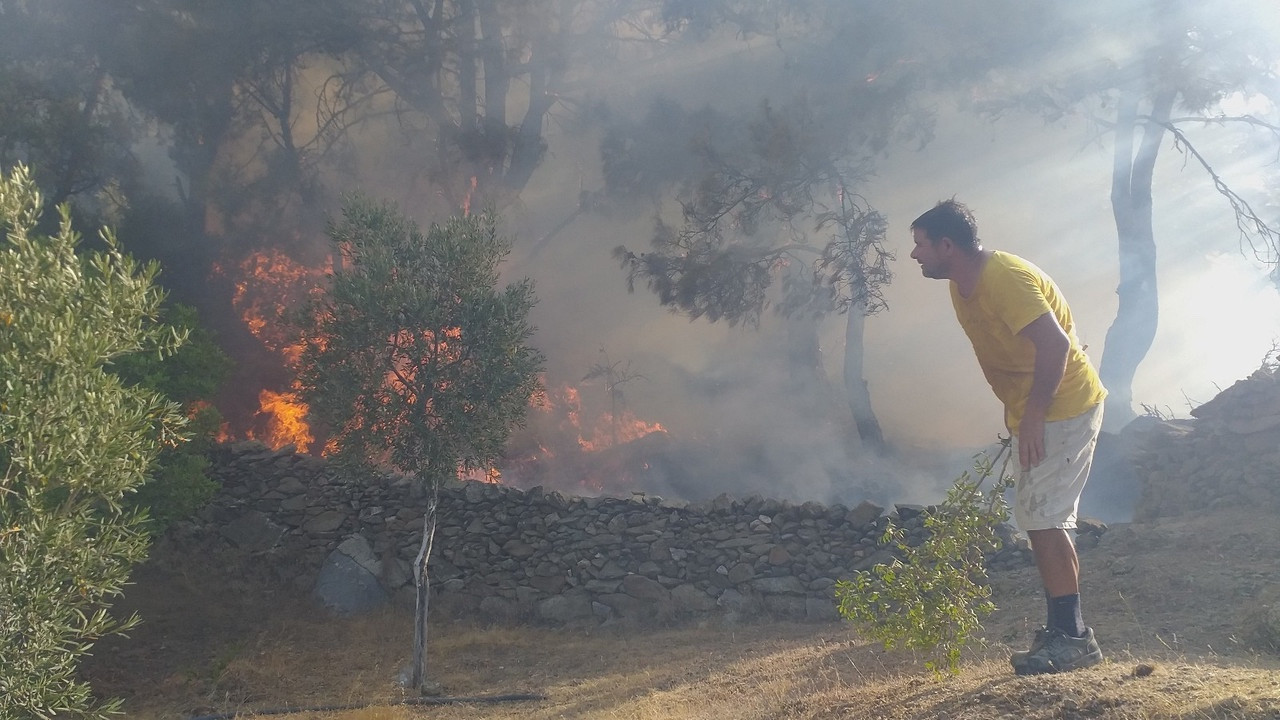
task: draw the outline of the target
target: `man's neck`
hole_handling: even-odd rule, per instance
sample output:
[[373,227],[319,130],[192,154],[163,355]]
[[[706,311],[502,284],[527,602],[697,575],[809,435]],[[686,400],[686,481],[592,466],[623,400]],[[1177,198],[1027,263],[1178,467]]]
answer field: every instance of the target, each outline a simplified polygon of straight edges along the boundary
[[957,289],[961,297],[967,299],[972,296],[978,285],[984,268],[993,251],[983,249],[972,255],[961,255],[953,266],[952,270],[951,279],[956,283]]

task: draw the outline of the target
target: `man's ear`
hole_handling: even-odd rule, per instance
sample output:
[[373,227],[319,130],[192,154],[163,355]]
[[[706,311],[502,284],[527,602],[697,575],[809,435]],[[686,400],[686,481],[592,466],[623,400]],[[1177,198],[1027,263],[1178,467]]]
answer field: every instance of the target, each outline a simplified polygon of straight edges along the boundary
[[955,249],[955,245],[951,238],[944,235],[937,241],[937,246],[941,249],[949,252]]

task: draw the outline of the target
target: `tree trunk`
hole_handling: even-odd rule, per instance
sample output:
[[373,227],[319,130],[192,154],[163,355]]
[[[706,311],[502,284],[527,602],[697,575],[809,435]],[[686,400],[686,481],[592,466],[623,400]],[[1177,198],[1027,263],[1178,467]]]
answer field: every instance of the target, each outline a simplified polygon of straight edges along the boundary
[[[1138,119],[1138,93],[1131,90],[1122,95],[1117,115],[1111,199],[1117,231],[1120,275],[1117,291],[1118,300],[1117,315],[1107,333],[1099,370],[1102,381],[1109,391],[1105,415],[1110,426],[1116,431],[1134,418],[1132,385],[1137,369],[1152,345],[1158,324],[1158,299],[1156,269],[1156,249],[1152,225],[1152,176],[1160,144],[1176,93],[1169,91],[1160,92],[1154,100],[1150,118]],[[1133,139],[1142,125],[1141,142],[1135,154]]]
[[411,687],[425,694],[427,684],[426,669],[426,658],[428,635],[428,626],[427,622],[430,597],[428,566],[437,524],[437,514],[439,493],[438,488],[433,481],[430,496],[424,518],[423,536],[419,551],[415,559],[414,570],[416,596],[415,611],[415,623],[411,677]]
[[885,455],[889,452],[872,406],[868,386],[864,376],[864,335],[866,315],[866,303],[855,303],[847,310],[843,377],[849,405],[859,438],[863,445],[879,455]]
[[542,51],[536,49],[528,63],[529,103],[520,126],[515,136],[509,164],[503,179],[505,187],[512,193],[518,195],[527,184],[543,158],[545,147],[542,131],[545,117],[556,100],[549,83],[552,71],[546,68],[546,62]]

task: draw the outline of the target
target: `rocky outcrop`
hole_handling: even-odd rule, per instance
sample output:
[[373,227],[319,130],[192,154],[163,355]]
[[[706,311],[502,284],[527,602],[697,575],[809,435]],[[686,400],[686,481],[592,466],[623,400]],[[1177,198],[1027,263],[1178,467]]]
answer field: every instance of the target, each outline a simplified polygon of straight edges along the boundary
[[1132,449],[1132,460],[1142,482],[1142,494],[1134,514],[1137,521],[1220,508],[1240,506],[1280,510],[1280,373],[1274,365],[1267,365],[1190,412],[1195,420],[1166,420],[1138,418],[1121,432]]
[[[891,518],[917,540],[924,536],[922,507],[901,505],[886,515],[883,508],[865,502],[856,507],[721,496],[702,506],[692,507],[654,497],[568,497],[536,488],[525,491],[502,485],[468,482],[444,487],[440,499],[439,524],[430,567],[433,610],[450,616],[477,616],[503,622],[592,623],[620,619],[648,622],[709,615],[824,620],[836,617],[833,590],[836,581],[891,557],[878,541]],[[223,446],[213,453],[214,473],[224,489],[194,520],[175,527],[166,542],[181,548],[180,556],[197,557],[238,574],[293,584],[298,590],[315,591],[323,569],[324,602],[337,606],[330,580],[343,576],[376,577],[384,592],[408,601],[413,595],[412,561],[420,549],[425,499],[415,483],[391,475],[359,483],[319,459],[249,443]],[[1019,566],[1029,561],[1024,548],[1012,542],[991,561],[997,566]],[[343,600],[361,607],[377,592],[363,585],[354,599]]]

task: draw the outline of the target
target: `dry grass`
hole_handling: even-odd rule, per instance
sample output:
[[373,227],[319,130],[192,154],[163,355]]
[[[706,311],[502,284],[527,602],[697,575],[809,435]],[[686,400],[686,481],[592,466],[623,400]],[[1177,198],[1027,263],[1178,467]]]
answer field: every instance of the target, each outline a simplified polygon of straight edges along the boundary
[[[987,621],[987,642],[970,650],[959,677],[936,679],[907,654],[891,653],[858,638],[848,626],[781,623],[729,626],[716,624],[655,629],[617,627],[565,630],[435,623],[429,673],[451,697],[532,692],[544,701],[414,707],[390,704],[406,698],[397,681],[408,656],[411,619],[405,610],[360,618],[335,618],[285,594],[261,595],[245,585],[228,588],[214,579],[144,570],[131,600],[146,620],[131,639],[105,643],[87,671],[99,692],[125,697],[128,716],[145,720],[168,720],[208,713],[297,706],[366,705],[357,711],[296,713],[287,717],[339,720],[606,718],[623,720],[778,719],[976,719],[1104,718],[1155,720],[1280,719],[1280,663],[1274,655],[1257,655],[1239,640],[1242,619],[1280,583],[1273,552],[1280,539],[1273,517],[1263,515],[1127,528],[1084,556],[1087,616],[1098,631],[1109,660],[1099,667],[1060,676],[1019,678],[1007,669],[1008,651],[1026,641],[1044,609],[1031,568],[997,576],[995,586],[1000,610]],[[1154,668],[1149,675],[1134,674],[1140,663]]]
[[[289,717],[340,720],[609,718],[631,720],[905,718],[1280,718],[1280,665],[1256,656],[1216,662],[1118,657],[1093,670],[1046,678],[1017,678],[1007,670],[1007,646],[993,645],[972,652],[960,677],[938,679],[922,671],[911,656],[887,652],[855,638],[846,626],[785,624],[652,630],[625,629],[563,630],[446,625],[437,632],[430,657],[434,676],[453,697],[532,692],[546,697],[545,701],[413,707],[388,704],[404,696],[396,681],[405,656],[409,616],[391,613],[365,619],[293,618],[233,649],[206,686],[181,669],[132,699],[129,717],[160,720],[210,712],[261,708],[371,704],[361,709],[339,712],[299,712]],[[1141,661],[1155,665],[1152,675],[1137,678],[1132,670]]]

